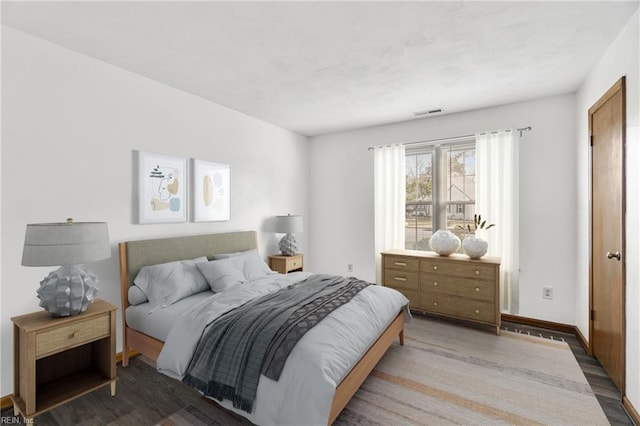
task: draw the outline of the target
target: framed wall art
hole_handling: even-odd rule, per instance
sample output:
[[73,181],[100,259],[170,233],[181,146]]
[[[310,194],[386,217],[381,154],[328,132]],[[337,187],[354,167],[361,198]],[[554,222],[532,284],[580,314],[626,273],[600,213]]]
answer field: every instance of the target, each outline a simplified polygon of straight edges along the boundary
[[150,223],[162,223],[183,222],[187,221],[187,160],[148,152],[138,152],[139,175],[138,184],[139,208],[139,223],[143,224]]
[[194,222],[217,221],[226,221],[230,220],[230,166],[225,164],[216,163],[192,159],[191,169],[193,178],[192,185],[192,219]]

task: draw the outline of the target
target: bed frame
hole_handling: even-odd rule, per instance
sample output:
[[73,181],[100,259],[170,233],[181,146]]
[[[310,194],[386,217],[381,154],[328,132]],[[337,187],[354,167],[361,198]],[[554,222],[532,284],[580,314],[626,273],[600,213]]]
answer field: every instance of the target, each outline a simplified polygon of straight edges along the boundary
[[[144,266],[205,256],[210,259],[217,254],[249,250],[258,248],[257,231],[243,231],[228,233],[187,236],[170,238],[121,242],[119,246],[120,274],[122,307],[123,341],[122,364],[125,368],[128,364],[131,351],[135,351],[156,361],[165,343],[152,337],[127,327],[125,310],[129,307],[128,290],[140,269]],[[397,336],[401,345],[404,345],[404,313],[400,312],[369,349],[336,388],[328,421],[329,426],[334,421],[390,346]]]

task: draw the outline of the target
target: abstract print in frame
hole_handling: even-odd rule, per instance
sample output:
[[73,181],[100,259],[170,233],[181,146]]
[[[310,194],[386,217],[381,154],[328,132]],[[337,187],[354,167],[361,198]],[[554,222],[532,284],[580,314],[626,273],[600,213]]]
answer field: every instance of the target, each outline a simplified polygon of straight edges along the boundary
[[139,152],[139,223],[143,224],[150,223],[160,223],[183,222],[187,221],[187,160],[153,153]]
[[230,166],[228,165],[192,159],[192,166],[193,182],[192,186],[193,214],[193,222],[218,221],[226,221],[230,220]]

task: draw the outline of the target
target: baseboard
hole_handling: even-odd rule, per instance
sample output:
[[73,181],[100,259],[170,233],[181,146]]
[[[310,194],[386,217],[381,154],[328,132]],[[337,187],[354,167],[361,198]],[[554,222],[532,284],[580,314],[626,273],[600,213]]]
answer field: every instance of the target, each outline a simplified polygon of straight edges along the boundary
[[622,402],[623,406],[627,412],[627,413],[632,420],[635,424],[636,425],[640,425],[640,415],[626,396],[624,396]]
[[571,334],[575,335],[578,340],[584,348],[588,351],[588,342],[577,327],[572,325],[542,320],[503,313],[501,316],[501,320],[510,322],[552,330]]
[[[116,354],[116,364],[121,364],[122,362],[123,354],[124,353],[120,352]],[[129,351],[129,357],[132,358],[140,354],[135,350],[134,351],[133,349]]]
[[503,313],[501,316],[502,321],[506,321],[511,322],[543,328],[549,329],[562,332],[569,333],[574,333],[576,328],[576,327],[571,325],[560,323],[548,321],[508,314]]
[[587,353],[591,355],[590,353],[588,340],[586,339],[578,327],[574,327],[575,329],[575,333],[576,337],[587,352]]
[[[12,394],[0,397],[0,409],[5,409],[12,406],[13,404],[11,398],[14,395]],[[121,364],[123,355],[122,352],[120,352],[116,354],[116,362],[117,364]],[[134,357],[138,355],[138,352],[134,350],[130,350],[129,352],[129,356],[130,358]]]
[[9,407],[12,407],[13,405],[11,398],[14,395],[12,394],[10,395],[4,396],[0,398],[0,409],[4,410],[5,409]]

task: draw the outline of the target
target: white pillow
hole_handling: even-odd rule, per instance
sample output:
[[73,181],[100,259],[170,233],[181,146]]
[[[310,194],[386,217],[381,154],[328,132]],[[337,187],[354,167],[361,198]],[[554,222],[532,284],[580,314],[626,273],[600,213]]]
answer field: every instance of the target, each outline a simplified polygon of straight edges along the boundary
[[229,289],[246,281],[244,274],[239,266],[239,263],[244,263],[244,261],[240,262],[233,258],[227,258],[203,263],[199,263],[196,265],[208,283],[212,291],[218,293]]
[[[248,250],[248,251],[235,252],[229,253],[217,254],[213,256],[213,259],[216,260],[230,258],[228,257],[240,256],[244,255],[246,253],[252,250]],[[254,250],[256,249],[251,249]]]
[[148,298],[149,287],[152,279],[150,272],[160,267],[164,267],[165,265],[178,264],[181,262],[194,263],[207,262],[208,260],[206,256],[202,256],[197,258],[188,260],[176,261],[160,264],[150,265],[142,267],[135,278],[134,283],[145,295]]
[[199,263],[208,262],[205,256],[190,260],[177,261],[142,267],[133,283],[141,289],[146,295],[153,310],[168,306],[184,298],[208,289],[208,285],[204,277],[195,266]]
[[145,293],[136,285],[130,285],[128,292],[128,300],[131,305],[138,305],[149,301]]
[[154,266],[146,266],[141,268],[134,280],[134,284],[147,298],[147,293],[150,282],[150,277],[149,270]]
[[242,271],[247,281],[256,279],[274,273],[268,266],[259,254],[257,249],[247,250],[248,251],[215,255],[213,259],[233,259]]

